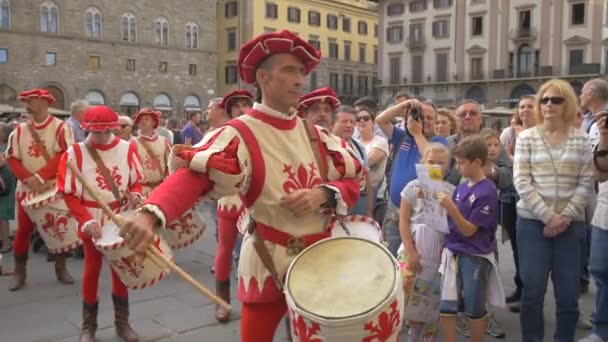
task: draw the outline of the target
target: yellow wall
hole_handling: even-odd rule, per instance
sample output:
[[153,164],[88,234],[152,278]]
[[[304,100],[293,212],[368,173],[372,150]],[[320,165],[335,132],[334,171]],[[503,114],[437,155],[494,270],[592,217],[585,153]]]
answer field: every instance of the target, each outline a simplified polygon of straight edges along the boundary
[[[245,0],[253,2],[251,14],[253,18],[241,18],[240,22],[252,21],[253,29],[242,37],[243,42],[264,32],[266,28],[271,28],[276,30],[287,29],[298,33],[302,39],[308,41],[311,35],[318,37],[323,58],[329,58],[329,38],[335,39],[338,45],[338,60],[344,60],[344,41],[351,42],[350,62],[359,63],[359,44],[366,44],[366,50],[365,63],[373,64],[373,52],[378,43],[378,39],[374,35],[374,27],[378,22],[378,13],[367,8],[367,2],[360,0]],[[218,95],[222,95],[230,90],[235,89],[237,85],[226,85],[224,75],[225,61],[236,60],[238,55],[238,51],[227,52],[227,28],[239,26],[239,20],[235,18],[226,19],[224,13],[224,6],[225,0],[218,5],[217,15],[218,31]],[[265,5],[268,1],[278,5],[278,19],[265,18]],[[300,23],[293,23],[288,21],[288,7],[296,7],[300,9]],[[320,13],[320,27],[308,25],[308,13],[310,9]],[[338,26],[336,30],[327,28],[327,14],[337,15],[338,19]],[[343,32],[342,15],[351,18],[351,27],[350,32]],[[358,34],[358,23],[361,19],[367,23],[367,35]],[[244,14],[239,7],[239,15]],[[243,2],[239,1],[241,7]]]

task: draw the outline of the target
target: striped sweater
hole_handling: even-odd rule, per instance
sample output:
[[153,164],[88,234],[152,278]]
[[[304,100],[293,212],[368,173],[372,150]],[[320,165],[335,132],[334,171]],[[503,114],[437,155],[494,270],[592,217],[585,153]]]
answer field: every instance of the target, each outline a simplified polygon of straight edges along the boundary
[[547,224],[554,214],[561,214],[575,221],[585,221],[585,208],[593,190],[592,155],[591,144],[588,137],[582,130],[570,127],[568,140],[563,145],[561,153],[553,162],[549,145],[545,142],[539,126],[522,131],[517,138],[514,161],[514,185],[521,199],[517,205],[518,214],[525,218],[539,220]]

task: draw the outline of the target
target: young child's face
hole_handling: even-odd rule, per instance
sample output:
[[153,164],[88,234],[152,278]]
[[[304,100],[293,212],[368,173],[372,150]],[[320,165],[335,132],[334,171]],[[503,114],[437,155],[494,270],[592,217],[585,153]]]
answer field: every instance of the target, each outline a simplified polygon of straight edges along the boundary
[[481,168],[481,162],[478,158],[473,161],[463,158],[455,157],[456,165],[457,170],[462,177],[466,178],[470,178],[476,175],[478,170]]
[[494,137],[490,137],[485,140],[488,151],[488,158],[492,161],[497,161],[499,156],[500,150],[500,142],[498,138]]
[[138,121],[137,126],[142,130],[153,130],[156,123],[153,118],[149,115],[143,115]]
[[436,151],[432,151],[428,153],[427,153],[425,158],[424,163],[428,165],[434,165],[439,166],[441,170],[443,175],[445,176],[448,170],[449,162],[449,155],[446,153],[444,153]]

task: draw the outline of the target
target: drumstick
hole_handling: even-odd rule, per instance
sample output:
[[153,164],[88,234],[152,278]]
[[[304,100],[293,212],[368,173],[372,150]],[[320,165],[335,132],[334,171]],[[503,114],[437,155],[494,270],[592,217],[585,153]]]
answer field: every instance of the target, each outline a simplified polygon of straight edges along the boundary
[[[161,265],[163,265],[174,271],[180,277],[204,295],[210,299],[216,304],[221,306],[227,310],[231,310],[231,306],[221,298],[217,296],[211,291],[193,278],[186,272],[170,260],[169,260],[156,249],[152,247],[146,250],[146,257],[147,257],[161,268],[166,268]],[[84,178],[79,169],[70,160],[67,164],[71,171],[81,183],[87,192],[99,205],[104,213],[109,216],[112,221],[118,226],[122,226],[124,223],[124,219],[113,212],[105,202],[104,203],[96,192]]]

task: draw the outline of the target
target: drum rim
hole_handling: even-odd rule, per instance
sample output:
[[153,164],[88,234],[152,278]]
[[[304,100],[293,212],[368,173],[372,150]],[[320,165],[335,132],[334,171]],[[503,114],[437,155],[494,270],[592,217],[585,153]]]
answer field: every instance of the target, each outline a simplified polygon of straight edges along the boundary
[[[369,223],[381,232],[382,230],[379,223],[374,219],[367,216],[361,215],[347,215],[340,218],[341,219],[342,219],[344,223],[352,222],[356,222]],[[330,223],[328,229],[330,232],[334,229],[339,228],[339,223],[338,218],[334,218]]]
[[[289,280],[291,275],[292,269],[298,259],[299,259],[314,246],[324,243],[326,243],[331,240],[347,239],[352,240],[358,240],[377,246],[389,257],[395,269],[395,278],[399,277],[399,264],[385,246],[379,243],[374,242],[364,238],[352,236],[347,236],[343,237],[333,237],[321,240],[309,246],[292,260],[288,269],[285,280],[285,291],[291,293]],[[295,306],[308,315],[331,321],[340,321],[354,318],[364,316],[375,310],[377,306],[353,315],[337,317],[330,317],[313,313],[308,310],[305,310],[293,296],[289,294],[290,299],[294,304]],[[391,289],[383,299],[379,303],[384,303],[390,297],[394,291],[395,283],[391,288]]]

